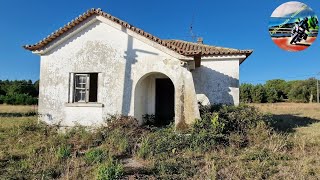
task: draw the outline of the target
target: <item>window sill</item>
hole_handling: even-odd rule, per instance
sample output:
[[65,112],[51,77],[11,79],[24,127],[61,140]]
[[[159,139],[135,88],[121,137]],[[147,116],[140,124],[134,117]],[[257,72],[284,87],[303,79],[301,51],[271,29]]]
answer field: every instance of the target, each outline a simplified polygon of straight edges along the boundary
[[65,106],[68,107],[103,107],[105,106],[101,103],[65,103]]

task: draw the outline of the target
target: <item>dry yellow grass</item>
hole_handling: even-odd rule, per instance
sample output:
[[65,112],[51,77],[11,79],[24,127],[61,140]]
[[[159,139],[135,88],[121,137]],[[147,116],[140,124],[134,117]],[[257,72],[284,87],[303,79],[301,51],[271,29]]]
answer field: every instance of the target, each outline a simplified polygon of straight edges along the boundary
[[[320,104],[311,103],[277,103],[273,104],[249,104],[256,107],[265,113],[270,113],[275,115],[279,115],[283,120],[282,125],[284,126],[288,125],[289,126],[295,126],[297,127],[292,129],[295,131],[295,136],[302,138],[306,142],[313,144],[320,144]],[[297,121],[305,121],[300,123]]]
[[[1,114],[6,113],[24,113],[33,112],[37,112],[37,106],[20,105],[16,106],[12,105],[0,105],[0,128],[8,128],[21,125],[21,123],[34,120],[38,120],[36,116],[30,117],[2,117]],[[1,132],[0,134],[1,136]]]
[[[0,128],[10,128],[19,126],[24,123],[27,122],[32,121],[36,121],[39,119],[35,116],[31,116],[33,117],[0,117]],[[1,136],[1,132],[0,134]]]
[[24,113],[37,111],[37,106],[18,105],[17,106],[11,105],[0,105],[0,113]]
[[298,116],[303,117],[308,117],[314,119],[320,120],[320,104],[311,103],[313,104],[307,103],[279,103],[271,104],[265,103],[267,104],[249,104],[259,108],[262,112],[269,113],[278,115],[282,115],[286,114]]

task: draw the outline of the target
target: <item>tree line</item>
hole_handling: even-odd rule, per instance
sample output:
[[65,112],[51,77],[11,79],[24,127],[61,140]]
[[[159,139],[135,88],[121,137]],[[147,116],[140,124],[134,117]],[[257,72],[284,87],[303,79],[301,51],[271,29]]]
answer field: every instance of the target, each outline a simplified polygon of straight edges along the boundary
[[[246,83],[240,84],[240,101],[243,103],[271,103],[288,101],[291,102],[300,102],[304,103],[309,102],[317,102],[317,81],[314,77],[306,80],[301,80],[287,81],[280,79],[269,80],[264,84],[259,84],[255,85]],[[8,80],[0,80],[0,104],[21,105],[33,105],[38,103],[39,85],[39,81],[32,82],[31,80],[16,80],[12,81]]]
[[264,103],[287,102],[299,102],[303,103],[312,102],[317,102],[317,79],[312,78],[305,80],[301,80],[287,81],[280,79],[269,80],[264,84],[259,84],[255,85],[246,83],[240,85],[240,101],[243,103]]
[[16,80],[12,81],[8,80],[0,80],[0,104],[21,105],[33,105],[38,104],[39,85],[39,81],[32,82],[32,80]]

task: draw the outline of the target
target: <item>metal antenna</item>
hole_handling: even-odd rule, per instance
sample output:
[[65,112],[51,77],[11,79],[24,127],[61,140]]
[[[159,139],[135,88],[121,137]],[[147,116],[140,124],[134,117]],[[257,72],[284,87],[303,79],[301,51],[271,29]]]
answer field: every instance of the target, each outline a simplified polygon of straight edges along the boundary
[[194,11],[192,18],[192,20],[190,26],[190,35],[192,39],[193,42],[195,42],[197,37],[194,33],[193,31],[193,27],[195,19],[195,13]]

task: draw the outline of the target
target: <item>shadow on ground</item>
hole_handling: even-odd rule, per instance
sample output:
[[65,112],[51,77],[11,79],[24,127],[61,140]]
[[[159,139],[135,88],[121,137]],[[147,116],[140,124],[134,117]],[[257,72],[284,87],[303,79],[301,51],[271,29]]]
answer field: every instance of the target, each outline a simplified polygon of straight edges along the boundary
[[37,115],[37,113],[35,112],[28,112],[26,113],[0,113],[0,117],[28,117]]
[[288,133],[295,132],[295,128],[302,127],[306,127],[311,125],[312,124],[316,123],[320,123],[320,120],[314,119],[307,117],[303,117],[295,115],[289,114],[284,114],[280,115],[271,115],[271,117],[270,124],[273,129],[279,132],[284,132]]

